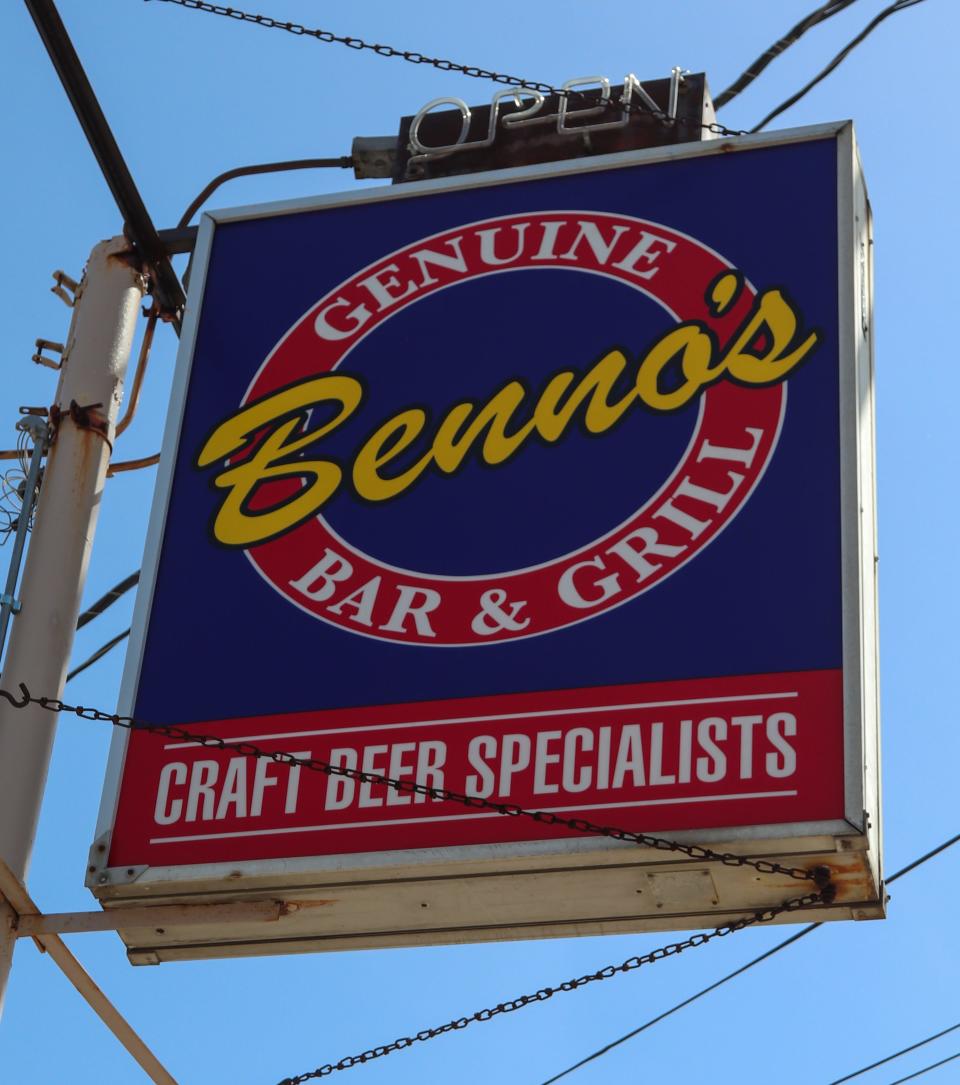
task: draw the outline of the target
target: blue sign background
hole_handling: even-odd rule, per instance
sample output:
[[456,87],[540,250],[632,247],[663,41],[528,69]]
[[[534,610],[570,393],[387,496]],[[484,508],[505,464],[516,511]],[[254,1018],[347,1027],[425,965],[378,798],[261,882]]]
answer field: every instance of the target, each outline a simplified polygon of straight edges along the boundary
[[[791,145],[302,212],[216,226],[134,713],[145,719],[178,722],[547,689],[840,667],[841,663],[836,151],[832,138]],[[528,640],[459,648],[404,645],[349,634],[296,609],[259,576],[242,553],[216,546],[207,530],[218,496],[193,462],[211,428],[238,407],[255,372],[286,330],[328,291],[383,255],[433,233],[493,216],[552,209],[604,210],[640,217],[686,233],[730,259],[758,289],[783,285],[824,341],[790,378],[786,418],[778,447],[755,493],[719,537],[677,573],[625,605],[576,625]],[[556,447],[532,447],[499,469],[471,464],[454,478],[431,477],[389,505],[371,507],[342,492],[324,512],[341,535],[381,560],[426,572],[454,575],[516,568],[565,553],[618,523],[657,489],[687,446],[697,412],[694,405],[669,417],[638,411],[614,431],[596,438],[572,431]],[[336,432],[325,447],[343,455],[384,414],[418,402],[442,410],[463,397],[488,395],[511,376],[538,377],[568,366],[582,370],[614,345],[634,356],[673,322],[656,303],[618,284],[570,270],[502,273],[445,290],[405,308],[364,340],[343,365],[369,383],[370,413]]]

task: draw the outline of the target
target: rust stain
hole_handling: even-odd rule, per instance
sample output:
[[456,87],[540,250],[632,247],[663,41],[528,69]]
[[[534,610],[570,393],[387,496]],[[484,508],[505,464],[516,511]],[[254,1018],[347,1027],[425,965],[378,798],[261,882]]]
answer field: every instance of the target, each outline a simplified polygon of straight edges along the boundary
[[131,247],[132,248],[114,253],[108,253],[106,258],[108,263],[116,263],[122,266],[131,268],[138,271],[142,270],[142,263],[135,249]]
[[[69,406],[65,408],[53,403],[49,410],[50,427],[52,436],[50,444],[53,448],[60,429],[67,418],[73,421],[79,432],[94,436],[105,444],[110,453],[114,450],[109,435],[109,420],[102,410],[102,403],[97,403],[84,406],[72,400]],[[81,442],[81,450],[82,462],[76,465],[75,471],[82,473],[87,469],[87,462],[93,450],[92,442],[88,439]]]
[[831,885],[835,891],[835,903],[879,901],[880,897],[864,853],[846,853],[840,861],[825,861],[817,864],[829,873]]

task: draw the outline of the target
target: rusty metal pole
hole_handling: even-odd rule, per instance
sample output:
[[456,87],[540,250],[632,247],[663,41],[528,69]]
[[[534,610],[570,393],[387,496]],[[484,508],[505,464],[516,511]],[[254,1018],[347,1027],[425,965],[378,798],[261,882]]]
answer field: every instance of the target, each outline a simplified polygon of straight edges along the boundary
[[[20,592],[21,611],[14,620],[0,686],[14,692],[22,682],[36,695],[62,696],[109,459],[115,423],[145,281],[133,262],[130,242],[120,237],[98,244],[91,253],[79,291],[63,359],[56,399],[55,437],[48,456]],[[21,881],[26,879],[56,727],[56,716],[34,705],[19,710],[0,698],[0,855]],[[6,924],[0,922],[0,1013],[12,956]]]

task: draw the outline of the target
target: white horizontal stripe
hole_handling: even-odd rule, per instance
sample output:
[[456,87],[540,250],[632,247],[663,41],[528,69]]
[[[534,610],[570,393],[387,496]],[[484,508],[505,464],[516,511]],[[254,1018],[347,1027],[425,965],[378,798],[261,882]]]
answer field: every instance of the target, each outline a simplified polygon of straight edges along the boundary
[[[293,833],[314,832],[453,821],[507,816],[492,811],[483,813],[418,817],[282,828],[151,838],[149,844],[157,844],[281,835]],[[797,796],[797,789],[765,792],[676,798],[541,808],[544,812],[567,813],[592,810],[613,809],[726,801],[741,799],[755,799]]]
[[[481,722],[489,722],[501,720],[535,718],[603,712],[674,707],[747,701],[794,698],[799,695],[796,691],[784,692],[636,703],[511,713],[385,724],[375,724],[317,730],[306,730],[233,737],[225,741],[236,742],[246,742],[318,736],[367,731]],[[163,745],[165,749],[180,749],[200,745],[194,742],[182,741]]]

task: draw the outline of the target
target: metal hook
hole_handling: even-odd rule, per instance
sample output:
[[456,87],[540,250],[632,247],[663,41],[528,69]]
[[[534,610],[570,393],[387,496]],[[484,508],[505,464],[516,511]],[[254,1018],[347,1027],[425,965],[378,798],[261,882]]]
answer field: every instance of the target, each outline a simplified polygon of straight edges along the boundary
[[32,700],[31,694],[26,686],[20,682],[19,687],[22,692],[23,700],[18,700],[7,690],[0,688],[0,696],[6,699],[14,708],[24,708],[30,704]]

